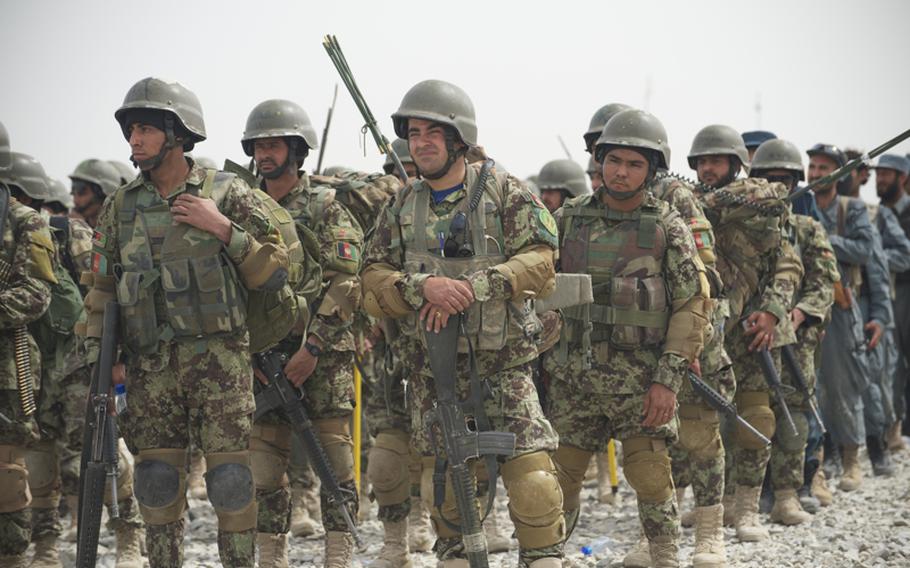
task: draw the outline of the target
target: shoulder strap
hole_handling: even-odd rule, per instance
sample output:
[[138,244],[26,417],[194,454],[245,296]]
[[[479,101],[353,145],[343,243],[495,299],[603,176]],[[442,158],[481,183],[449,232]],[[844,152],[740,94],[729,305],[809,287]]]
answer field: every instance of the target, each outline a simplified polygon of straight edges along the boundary
[[846,225],[846,217],[849,201],[846,197],[839,195],[837,197],[837,234],[841,236],[845,233]]
[[645,249],[650,249],[654,248],[655,240],[655,236],[658,220],[658,209],[650,206],[643,206],[640,213],[637,237],[637,247]]

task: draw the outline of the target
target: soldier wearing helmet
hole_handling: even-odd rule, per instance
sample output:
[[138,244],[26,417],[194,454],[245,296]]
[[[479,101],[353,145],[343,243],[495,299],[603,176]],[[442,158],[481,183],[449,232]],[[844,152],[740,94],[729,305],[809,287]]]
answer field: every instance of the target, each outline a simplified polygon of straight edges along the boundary
[[546,354],[544,364],[550,375],[549,416],[559,434],[559,447],[553,456],[565,498],[565,513],[570,530],[578,520],[580,488],[592,453],[604,450],[610,437],[623,443],[625,476],[637,494],[640,519],[649,545],[649,561],[656,566],[679,566],[678,512],[674,497],[668,446],[677,438],[676,396],[703,347],[709,304],[709,284],[691,232],[675,210],[649,193],[659,169],[667,169],[667,135],[659,119],[645,112],[629,109],[613,115],[594,145],[594,158],[602,164],[603,185],[594,193],[570,199],[557,214],[561,246],[559,254],[562,272],[592,274],[595,304],[563,309],[564,325],[559,343]]
[[551,213],[559,209],[567,198],[580,196],[591,192],[585,179],[585,171],[574,161],[567,159],[559,159],[548,162],[541,170],[538,176],[537,185],[541,194],[541,199]]
[[[404,167],[409,178],[413,178],[417,176],[417,169],[413,159],[410,154],[407,140],[396,138],[392,143],[392,149],[398,157]],[[383,171],[390,175],[395,173],[395,165],[390,156],[387,156],[383,165]]]
[[[131,159],[142,173],[105,200],[95,229],[86,343],[91,361],[96,355],[106,301],[116,299],[121,305],[119,345],[125,356],[114,368],[114,382],[127,382],[131,409],[119,420],[125,440],[136,457],[136,496],[146,524],[150,565],[182,565],[183,515],[186,505],[185,465],[190,432],[206,456],[208,497],[219,520],[219,553],[224,566],[252,566],[256,513],[248,448],[254,403],[247,323],[247,291],[281,291],[288,278],[288,248],[257,197],[243,181],[232,174],[201,168],[184,154],[206,138],[201,104],[193,93],[180,84],[149,77],[134,84],[114,116],[131,149]],[[190,408],[199,420],[190,421]]]
[[120,179],[120,185],[124,185],[135,179],[137,173],[133,166],[127,164],[124,162],[116,160],[108,160],[108,163],[114,167],[117,171]]
[[65,184],[57,179],[49,178],[48,183],[50,186],[52,197],[44,203],[43,210],[48,212],[50,216],[59,215],[66,216],[74,205],[73,198]]
[[[456,324],[448,319],[464,311],[469,340],[475,347],[477,372],[491,385],[495,401],[486,405],[491,428],[516,433],[516,455],[505,462],[500,471],[509,495],[509,506],[520,547],[520,561],[535,568],[560,566],[565,532],[562,514],[562,496],[548,451],[556,448],[556,435],[540,408],[532,377],[532,365],[538,351],[533,331],[540,324],[529,305],[532,298],[549,295],[554,285],[553,261],[557,240],[555,221],[545,207],[513,177],[492,168],[492,162],[466,164],[465,153],[478,145],[474,107],[466,92],[448,82],[427,79],[411,88],[392,117],[397,136],[408,140],[410,153],[423,179],[413,180],[382,210],[365,255],[363,307],[373,316],[396,319],[403,338],[398,353],[403,360],[414,362],[411,405],[412,442],[422,455],[422,491],[439,538],[435,549],[444,566],[463,566],[465,550],[459,533],[439,516],[445,510],[447,522],[459,522],[449,512],[456,510],[451,491],[441,507],[432,507],[434,458],[424,414],[433,404],[435,394],[421,333]],[[470,384],[470,362],[466,342],[460,345],[456,371],[459,392]]]
[[[315,299],[299,299],[304,305],[316,305],[308,329],[296,329],[276,347],[289,357],[284,372],[297,387],[306,381],[305,398],[320,440],[342,487],[355,493],[350,419],[353,409],[354,338],[351,329],[353,317],[359,306],[360,294],[358,276],[364,235],[352,213],[334,198],[336,178],[309,175],[301,169],[310,151],[318,148],[317,136],[305,111],[293,101],[271,99],[258,104],[249,114],[241,141],[244,152],[253,159],[262,179],[260,188],[289,213],[296,223],[312,232],[318,245],[323,282]],[[286,550],[290,497],[287,482],[273,483],[273,479],[283,479],[290,450],[290,430],[280,417],[265,415],[254,425],[252,445],[257,491],[262,503],[258,522],[260,554],[279,565],[287,562]],[[353,553],[353,539],[343,517],[336,507],[323,506],[322,521],[326,532],[325,565],[332,568],[351,566]]]
[[96,226],[102,204],[107,196],[111,195],[121,184],[121,177],[116,168],[108,162],[96,159],[88,159],[79,163],[69,176],[71,180],[71,191],[75,205],[74,212],[92,227]]
[[749,156],[740,134],[731,127],[723,125],[709,125],[698,132],[693,140],[688,157],[688,163],[691,169],[696,171],[700,182],[711,187],[720,188],[734,181],[741,169],[747,170],[749,165]]

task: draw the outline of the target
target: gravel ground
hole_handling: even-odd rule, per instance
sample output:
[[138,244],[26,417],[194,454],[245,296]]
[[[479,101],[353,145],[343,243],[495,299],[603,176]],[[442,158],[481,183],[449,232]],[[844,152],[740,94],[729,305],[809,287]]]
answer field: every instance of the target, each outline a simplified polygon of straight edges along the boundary
[[[834,504],[815,515],[810,523],[796,527],[770,526],[771,540],[763,543],[738,543],[732,529],[727,529],[727,553],[730,567],[755,568],[776,567],[853,568],[910,567],[910,453],[904,452],[894,456],[896,476],[886,479],[873,477],[865,455],[861,456],[866,478],[861,488],[853,493],[835,492]],[[594,489],[588,486],[584,489],[582,520],[567,546],[568,566],[583,567],[621,567],[623,556],[637,538],[637,516],[634,497],[627,484],[622,482],[618,507],[597,504]],[[208,502],[191,500],[185,551],[186,567],[219,567],[216,543],[215,516]],[[307,539],[291,538],[291,566],[322,566],[322,538],[318,535]],[[367,550],[356,555],[355,567],[364,568],[382,545],[381,523],[375,520],[375,505],[368,520],[361,527]],[[113,536],[104,529],[99,552],[99,566],[114,568]],[[491,568],[516,566],[517,542],[513,540],[511,552],[491,555]],[[682,566],[690,566],[694,537],[692,529],[683,529]],[[428,553],[415,555],[414,567],[431,568],[436,566],[434,555]],[[496,512],[501,525],[511,528],[504,500],[498,498]],[[74,566],[75,546],[68,544],[61,552],[64,566]],[[585,558],[579,548],[596,542],[604,544],[598,554]],[[691,495],[683,505],[683,510],[692,506]]]

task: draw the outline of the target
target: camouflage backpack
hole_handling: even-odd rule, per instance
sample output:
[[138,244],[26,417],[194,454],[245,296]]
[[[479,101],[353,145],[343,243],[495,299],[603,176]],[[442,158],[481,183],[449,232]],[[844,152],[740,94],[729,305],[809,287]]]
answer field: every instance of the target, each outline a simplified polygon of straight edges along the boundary
[[317,175],[310,176],[313,186],[329,186],[335,190],[335,199],[345,206],[356,219],[367,239],[371,234],[377,217],[383,205],[402,188],[402,184],[397,176],[377,173],[370,174],[349,170],[345,170],[338,173],[333,177]]
[[49,367],[59,367],[62,363],[62,358],[70,350],[75,339],[74,332],[75,325],[83,315],[83,299],[79,289],[62,262],[58,261],[55,265],[54,272],[57,282],[51,285],[51,301],[47,310],[41,318],[29,325],[29,329],[40,349],[43,359]]

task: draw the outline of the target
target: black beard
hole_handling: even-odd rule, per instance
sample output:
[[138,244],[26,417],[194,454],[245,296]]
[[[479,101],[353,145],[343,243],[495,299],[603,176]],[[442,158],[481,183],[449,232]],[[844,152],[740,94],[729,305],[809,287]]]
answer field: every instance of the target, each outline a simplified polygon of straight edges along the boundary
[[880,199],[883,201],[890,202],[896,199],[899,195],[902,189],[899,183],[895,181],[886,188],[885,191],[880,194]]

